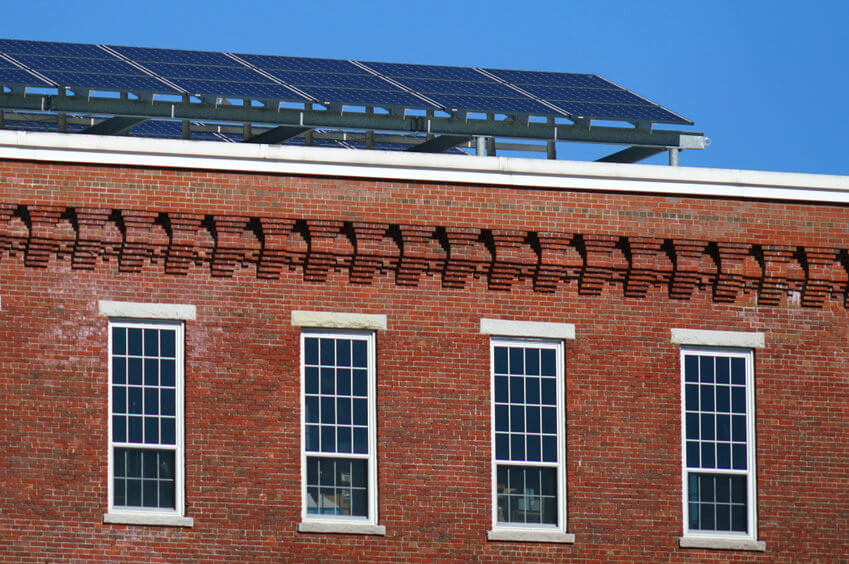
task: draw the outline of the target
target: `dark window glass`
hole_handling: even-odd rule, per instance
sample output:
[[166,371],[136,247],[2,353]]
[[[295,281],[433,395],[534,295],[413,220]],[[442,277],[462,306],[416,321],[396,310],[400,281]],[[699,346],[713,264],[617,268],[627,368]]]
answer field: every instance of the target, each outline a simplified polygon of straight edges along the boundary
[[738,385],[745,385],[746,381],[745,372],[745,358],[737,357],[733,357],[731,360],[731,383]]
[[333,368],[321,368],[320,374],[321,378],[321,393],[331,395],[334,393],[335,387],[335,372]]
[[556,380],[553,378],[543,378],[541,381],[541,403],[547,405],[556,405],[557,401],[556,386]]
[[352,340],[352,366],[363,368],[367,367],[367,342],[362,340]]
[[552,349],[540,349],[541,361],[541,367],[540,371],[542,376],[547,376],[552,377],[556,376],[556,352]]
[[145,329],[143,333],[144,343],[144,356],[158,356],[159,352],[159,335],[157,330],[153,329]]
[[698,357],[691,355],[685,355],[685,382],[698,382]]
[[695,384],[687,384],[685,388],[685,392],[686,398],[685,403],[685,407],[687,411],[698,411],[698,400],[699,386]]
[[352,423],[351,410],[351,400],[346,398],[337,399],[337,423],[344,425],[348,425]]
[[700,435],[699,430],[699,415],[694,413],[686,413],[686,439],[698,439]]
[[309,423],[319,423],[319,401],[318,397],[314,396],[307,396],[305,399],[305,421]]
[[129,355],[142,356],[142,330],[131,328],[127,330],[127,352]]
[[367,396],[367,370],[352,370],[353,382],[353,395],[363,397]]
[[354,452],[360,454],[364,454],[368,453],[368,449],[367,428],[357,427],[353,430],[354,436]]
[[351,371],[348,369],[337,369],[336,374],[336,393],[339,395],[351,395]]
[[[524,403],[524,379],[520,376],[510,376],[510,401],[513,403]],[[516,350],[515,348],[510,350]]]
[[525,416],[523,407],[514,405],[510,407],[510,430],[513,432],[524,432],[524,424]]
[[142,417],[129,417],[128,420],[129,425],[128,428],[128,442],[141,443],[143,439],[142,426]]
[[714,358],[709,356],[703,356],[699,357],[700,363],[700,381],[703,383],[714,383]]
[[171,358],[176,358],[176,345],[175,341],[176,331],[172,330],[160,330],[160,356]]
[[353,407],[354,413],[353,419],[355,425],[368,425],[368,419],[367,400],[363,399],[353,399]]
[[508,374],[508,362],[507,360],[508,356],[507,347],[494,347],[494,370],[495,374]]
[[504,376],[495,376],[495,401],[501,403],[505,403],[509,401],[508,392],[508,377]]
[[174,360],[166,360],[160,360],[160,385],[172,387],[176,385],[175,374],[176,364]]
[[529,404],[540,404],[540,380],[537,378],[525,378],[525,401]]
[[528,461],[541,461],[541,437],[534,435],[527,435],[527,444],[526,448],[527,458]]
[[128,383],[134,385],[142,385],[142,358],[128,358]]
[[144,431],[145,443],[154,444],[159,442],[159,419],[155,417],[144,417]]
[[305,367],[304,371],[305,383],[305,392],[308,394],[316,394],[319,392],[318,377],[318,368],[312,367]]
[[495,405],[495,427],[496,431],[509,431],[509,413],[508,406],[504,405]]
[[350,366],[351,362],[351,341],[346,339],[338,339],[336,342],[336,356],[337,354],[336,362],[337,366]]
[[701,411],[714,411],[714,386],[702,385],[700,388],[700,405]]
[[138,387],[129,387],[128,390],[128,412],[135,414],[142,414],[142,388]]
[[160,402],[161,415],[175,415],[176,411],[175,390],[173,389],[161,389]]
[[126,416],[113,416],[113,441],[118,442],[126,442]]
[[546,462],[557,462],[557,445],[555,436],[542,436],[543,449],[543,453],[542,460]]
[[730,412],[730,388],[727,386],[716,386],[716,411],[726,413]]
[[716,382],[721,384],[725,384],[729,383],[730,371],[730,359],[726,357],[716,357],[715,361],[716,367]]
[[741,387],[733,387],[731,391],[732,399],[732,412],[737,413],[745,413],[746,409],[746,405],[745,388]]
[[144,384],[147,386],[154,386],[158,385],[159,379],[159,361],[156,359],[144,359]]
[[330,366],[335,364],[335,340],[322,338],[320,341],[320,364],[326,366]]
[[540,420],[541,415],[540,408],[536,407],[526,407],[526,426],[527,432],[532,433],[538,433],[541,431]]
[[510,375],[524,375],[524,349],[510,347]]
[[159,390],[156,388],[144,388],[144,413],[147,415],[159,415]]
[[175,419],[173,418],[167,417],[161,419],[160,431],[161,429],[160,442],[163,444],[167,444],[171,445],[176,444]]
[[318,364],[318,339],[314,338],[304,338],[304,360],[305,364],[314,365]]
[[113,327],[112,332],[112,350],[113,354],[122,355],[126,354],[126,328],[121,328]]
[[536,376],[540,374],[540,359],[539,361],[540,354],[539,350],[534,348],[527,348],[525,351],[525,375]]
[[113,413],[126,413],[127,409],[126,394],[126,388],[122,386],[113,386],[112,394],[113,396]]
[[122,384],[126,383],[126,359],[122,357],[114,357],[112,360],[112,371],[113,383],[118,384]]
[[525,452],[524,435],[518,434],[511,434],[510,436],[511,460],[517,460],[521,461],[525,460]]
[[500,460],[509,460],[509,439],[507,433],[496,433],[496,458]]

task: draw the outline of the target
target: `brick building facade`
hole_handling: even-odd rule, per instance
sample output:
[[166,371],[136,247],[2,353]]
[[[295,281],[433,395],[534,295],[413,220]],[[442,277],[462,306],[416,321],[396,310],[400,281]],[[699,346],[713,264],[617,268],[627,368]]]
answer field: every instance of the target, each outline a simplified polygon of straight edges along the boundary
[[[849,553],[849,389],[846,374],[849,180],[843,177],[258,146],[0,131],[0,472],[4,476],[0,523],[0,555],[7,561],[99,560],[226,561],[340,560],[387,561],[751,560],[835,561]],[[161,469],[134,484],[129,459],[141,448]],[[132,359],[158,366],[160,380],[133,382]],[[333,484],[308,475],[326,461],[336,464]],[[335,385],[311,384],[313,370],[335,370]],[[332,420],[307,413],[311,401],[337,409]],[[156,350],[133,353],[133,330]],[[310,348],[336,345],[331,362]],[[134,418],[146,437],[132,446]],[[499,354],[525,360],[499,368]],[[145,394],[144,407],[133,408],[135,389]],[[341,389],[342,374],[353,374],[352,388]],[[726,411],[732,437],[720,437]],[[508,470],[524,480],[514,488]],[[547,432],[546,412],[557,416]],[[734,405],[721,407],[726,390]]]

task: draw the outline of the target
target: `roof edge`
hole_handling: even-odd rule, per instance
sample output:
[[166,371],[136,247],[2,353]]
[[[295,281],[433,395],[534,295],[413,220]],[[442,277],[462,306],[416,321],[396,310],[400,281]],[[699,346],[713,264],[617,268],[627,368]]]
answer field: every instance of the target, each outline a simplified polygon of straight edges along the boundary
[[134,166],[203,169],[210,170],[364,178],[392,180],[479,184],[500,186],[630,192],[686,196],[730,197],[744,199],[792,200],[815,202],[849,203],[849,176],[725,169],[531,159],[512,157],[471,157],[455,155],[389,152],[376,150],[354,151],[345,149],[221,143],[190,140],[157,139],[5,130],[0,132],[0,159]]

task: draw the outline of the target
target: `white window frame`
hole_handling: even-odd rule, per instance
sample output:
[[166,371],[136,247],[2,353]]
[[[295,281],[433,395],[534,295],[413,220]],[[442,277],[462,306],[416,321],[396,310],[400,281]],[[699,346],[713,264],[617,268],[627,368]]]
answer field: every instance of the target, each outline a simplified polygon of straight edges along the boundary
[[[185,334],[183,321],[174,319],[153,319],[141,320],[134,318],[110,318],[108,324],[108,455],[108,511],[104,516],[104,523],[192,527],[194,523],[192,518],[185,516],[185,464],[184,431],[184,350]],[[112,388],[113,384],[112,363],[112,331],[114,327],[120,327],[142,329],[175,329],[175,445],[148,445],[133,443],[117,443],[118,447],[125,445],[136,445],[142,448],[157,450],[173,450],[175,454],[175,509],[170,509],[141,507],[137,508],[115,507],[114,502],[114,449],[117,444],[113,441],[112,416],[113,407]],[[101,302],[101,315],[108,315],[115,310],[109,305],[117,302]],[[189,318],[176,314],[174,317]]]
[[[764,347],[764,333],[755,333],[716,331],[705,331],[685,329],[672,329],[672,342],[680,344],[679,359],[681,406],[681,417],[682,535],[678,545],[683,548],[704,548],[765,551],[765,543],[757,540],[757,489],[755,387],[755,360],[754,347]],[[688,468],[687,463],[685,356],[689,354],[730,358],[744,358],[746,363],[746,424],[747,470]],[[747,532],[689,530],[688,476],[691,472],[721,476],[746,475]]]
[[[301,521],[298,527],[299,532],[308,533],[336,533],[385,535],[385,526],[379,525],[378,506],[378,483],[376,419],[376,336],[374,330],[368,329],[333,329],[332,321],[321,325],[329,328],[302,327],[300,337],[300,419],[301,483]],[[368,429],[367,433],[368,455],[341,453],[324,455],[309,452],[310,457],[325,458],[344,458],[367,460],[368,467],[367,492],[368,517],[309,514],[307,510],[307,464],[308,454],[306,450],[305,359],[305,338],[315,338],[348,339],[353,337],[366,340],[367,346],[367,399]],[[293,325],[300,326],[301,322],[308,323],[316,323],[316,312],[293,312],[292,319]],[[381,318],[380,328],[386,328],[385,316],[371,316]],[[363,326],[348,322],[347,326]],[[363,318],[357,314],[344,314]],[[326,314],[330,316],[343,314]]]

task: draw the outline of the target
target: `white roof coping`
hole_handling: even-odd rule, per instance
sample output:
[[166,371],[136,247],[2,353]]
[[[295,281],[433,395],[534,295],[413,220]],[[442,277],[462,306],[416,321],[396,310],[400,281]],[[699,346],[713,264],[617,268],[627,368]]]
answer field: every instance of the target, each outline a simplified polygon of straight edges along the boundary
[[238,144],[200,141],[3,130],[0,134],[0,159],[159,167],[401,180],[408,181],[449,182],[522,187],[533,187],[702,196],[721,196],[742,199],[762,199],[849,203],[849,176],[631,164],[586,162],[506,157],[474,157],[458,155],[397,152],[256,144]]

